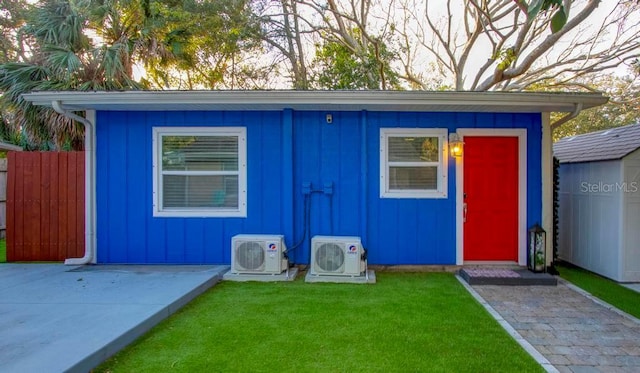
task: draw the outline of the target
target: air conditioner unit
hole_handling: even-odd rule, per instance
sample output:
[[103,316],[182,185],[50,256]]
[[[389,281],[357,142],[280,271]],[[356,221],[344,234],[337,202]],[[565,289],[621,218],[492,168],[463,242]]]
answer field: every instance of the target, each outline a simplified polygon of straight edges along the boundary
[[283,235],[248,235],[244,234],[232,237],[231,270],[230,272],[234,274],[280,274],[288,268],[288,261],[285,255],[286,249]]
[[360,276],[364,274],[366,270],[366,263],[365,252],[363,248],[359,237],[316,236],[312,238],[312,252],[310,274],[321,276],[327,275],[334,276]]

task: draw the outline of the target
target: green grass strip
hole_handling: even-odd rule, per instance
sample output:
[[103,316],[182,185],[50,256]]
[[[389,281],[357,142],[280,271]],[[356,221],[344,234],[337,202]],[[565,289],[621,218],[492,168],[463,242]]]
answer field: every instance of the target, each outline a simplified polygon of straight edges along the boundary
[[378,283],[373,285],[335,284],[321,283],[307,284],[301,279],[288,283],[246,283],[224,282],[217,285],[155,328],[136,342],[97,368],[97,372],[397,372],[543,372],[542,368],[515,342],[467,292],[451,273],[378,273]]
[[0,263],[5,263],[6,261],[6,240],[4,239],[0,239]]
[[598,298],[635,317],[640,318],[640,293],[625,287],[616,282],[598,275],[594,273],[577,267],[565,265],[557,266],[561,277],[581,288]]

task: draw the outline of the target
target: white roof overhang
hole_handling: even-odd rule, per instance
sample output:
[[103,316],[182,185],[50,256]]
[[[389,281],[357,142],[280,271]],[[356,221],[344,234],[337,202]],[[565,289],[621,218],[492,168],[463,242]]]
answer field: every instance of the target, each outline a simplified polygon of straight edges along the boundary
[[544,93],[522,92],[481,92],[457,91],[453,92],[405,91],[289,91],[285,90],[263,91],[255,91],[108,91],[89,92],[71,91],[44,91],[24,94],[23,98],[35,105],[50,106],[56,100],[65,110],[149,111],[237,110],[248,111],[270,111],[288,109],[304,111],[359,111],[363,110],[378,111],[460,112],[573,112],[580,105],[583,110],[604,104],[609,99],[599,93]]

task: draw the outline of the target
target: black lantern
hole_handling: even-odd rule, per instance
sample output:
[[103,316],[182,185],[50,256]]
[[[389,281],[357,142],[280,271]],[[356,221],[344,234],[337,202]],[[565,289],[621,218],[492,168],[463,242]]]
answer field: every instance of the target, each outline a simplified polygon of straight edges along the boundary
[[450,133],[449,136],[449,146],[450,152],[452,157],[458,158],[462,156],[464,143],[460,138],[460,136],[456,133]]
[[546,266],[546,232],[540,225],[536,224],[528,230],[529,234],[527,258],[527,268],[534,272],[545,272]]

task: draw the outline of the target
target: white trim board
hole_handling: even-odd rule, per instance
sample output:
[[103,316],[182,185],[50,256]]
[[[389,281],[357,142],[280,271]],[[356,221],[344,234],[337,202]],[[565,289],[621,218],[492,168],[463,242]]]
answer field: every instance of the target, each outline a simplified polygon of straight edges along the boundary
[[542,227],[546,232],[546,245],[545,249],[546,253],[546,266],[550,266],[553,260],[553,239],[554,235],[553,212],[553,145],[551,124],[550,113],[546,112],[541,114],[542,122],[541,162],[542,207],[541,212],[542,213],[541,222]]
[[358,111],[362,110],[379,111],[426,111],[449,112],[517,112],[528,113],[551,112],[574,112],[579,104],[584,109],[605,104],[609,100],[600,93],[559,93],[523,92],[417,91],[300,91],[278,90],[265,91],[257,90],[203,91],[141,91],[63,92],[49,91],[35,92],[22,95],[23,99],[37,105],[51,106],[54,101],[58,102],[63,108],[71,110],[158,110],[162,111],[173,110],[183,111],[188,110],[281,110],[286,109],[319,111],[330,110]]
[[[519,192],[518,201],[518,264],[522,266],[526,265],[527,203],[527,129],[484,129],[458,128],[457,131],[463,142],[465,136],[472,136],[477,137],[481,136],[492,137],[500,136],[507,137],[518,137],[518,161],[518,188]],[[464,150],[462,157],[456,158],[456,265],[464,265],[463,207],[464,171]]]
[[97,264],[97,188],[96,175],[97,165],[96,160],[97,144],[96,131],[97,119],[96,110],[86,110],[85,118],[94,125],[86,128],[85,129],[85,252],[91,253],[91,259],[90,263]]

